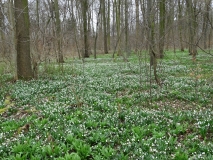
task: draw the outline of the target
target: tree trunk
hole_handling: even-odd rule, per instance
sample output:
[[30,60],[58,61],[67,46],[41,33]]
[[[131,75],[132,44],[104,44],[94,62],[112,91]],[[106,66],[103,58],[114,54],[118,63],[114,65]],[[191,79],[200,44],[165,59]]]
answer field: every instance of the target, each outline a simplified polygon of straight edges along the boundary
[[159,31],[160,29],[159,34],[159,58],[163,58],[164,56],[164,49],[165,33],[165,17],[166,19],[165,14],[166,11],[165,6],[166,5],[165,2],[167,1],[163,0],[160,0],[159,4],[160,12],[160,24]]
[[[148,51],[149,45],[148,38],[149,34],[148,31],[148,27],[147,24],[148,26],[147,12],[148,14],[147,9],[148,11],[147,7],[147,3],[146,1],[148,0],[140,0],[140,9],[141,11],[144,24],[142,28],[144,29],[142,31],[140,35],[140,33],[139,31],[139,36],[141,36],[141,34],[145,37],[148,37],[146,38],[145,38],[145,42],[146,42],[144,47],[146,51],[147,49]],[[143,38],[141,39],[139,40],[143,42]],[[142,44],[141,42],[139,43]]]
[[107,28],[106,17],[106,13],[105,0],[101,0],[101,2],[102,8],[101,6],[102,14],[103,23],[104,35],[104,53],[107,54],[108,53],[107,38]]
[[128,57],[130,52],[128,40],[129,40],[129,31],[128,16],[129,13],[128,12],[129,9],[128,0],[125,0],[125,51],[126,52],[125,55],[126,53],[125,58],[126,61]]
[[32,63],[33,75],[36,80],[38,77],[38,64],[40,59],[39,42],[39,36],[40,24],[39,26],[40,20],[39,11],[40,5],[40,1],[38,0],[36,0],[36,26],[35,35],[36,33],[35,40],[35,45],[34,45],[36,52],[32,54]]
[[148,42],[149,46],[150,62],[150,69],[152,65],[153,66],[153,70],[155,79],[157,84],[160,84],[157,76],[157,65],[156,54],[154,50],[155,46],[154,37],[154,31],[155,27],[154,16],[152,5],[153,7],[153,0],[147,0],[147,13],[148,25],[147,23],[148,29]]
[[110,50],[110,41],[111,43],[110,38],[110,0],[108,0],[108,10],[107,23],[107,39],[108,43],[107,41],[108,46],[108,50]]
[[56,28],[57,44],[57,48],[58,52],[57,50],[58,55],[57,53],[58,58],[58,62],[60,63],[64,63],[64,61],[62,51],[62,38],[61,33],[62,35],[61,30],[61,23],[59,11],[59,7],[58,0],[54,0],[55,14],[56,24]]
[[153,2],[152,0],[147,0],[147,12],[148,26],[147,24],[148,28],[148,38],[149,48],[150,60],[150,64],[152,67],[155,63],[156,56],[154,50],[154,26],[155,28],[154,24],[155,26],[154,21],[154,16],[152,12],[152,8]]
[[[115,48],[115,37],[116,23],[116,13],[115,15],[116,9],[116,1],[111,2],[113,3],[113,12],[112,19],[113,17],[112,21],[113,21],[112,27],[112,31],[113,43],[113,48]],[[114,55],[113,53],[113,57],[114,59]]]
[[208,34],[207,36],[209,28],[208,27],[208,23],[210,10],[211,8],[210,9],[211,5],[211,0],[205,0],[205,9],[203,15],[203,32],[202,30],[203,34],[203,45],[204,49],[205,49],[209,48],[207,46],[208,39],[207,41],[208,38]]
[[12,65],[14,69],[14,79],[16,80],[18,79],[17,72],[17,51],[16,47],[17,49],[16,45],[17,47],[16,36],[15,20],[14,8],[14,4],[13,0],[8,0],[8,17],[9,15],[8,19],[10,24],[10,29],[9,27],[10,31],[11,45],[12,62]]
[[184,52],[183,37],[182,33],[183,35],[182,31],[183,29],[182,18],[183,18],[182,13],[183,7],[182,9],[183,6],[180,1],[181,0],[178,0],[178,22],[179,20],[178,29],[179,33],[180,45],[180,49],[183,53]]
[[33,78],[33,73],[31,64],[30,47],[30,37],[29,32],[30,24],[29,17],[28,4],[28,0],[16,0],[14,1],[15,7],[15,12],[16,26],[16,30],[17,48],[17,71],[18,79],[21,79],[28,80]]
[[116,6],[116,20],[117,34],[117,42],[118,50],[117,55],[120,56],[121,56],[121,49],[120,34],[120,22],[121,24],[120,19],[121,5],[121,0],[115,0]]
[[196,37],[197,27],[196,12],[195,14],[196,10],[196,2],[194,2],[194,5],[192,1],[193,0],[186,0],[187,9],[188,17],[188,23],[189,27],[188,25],[189,33],[189,54],[193,56],[193,58],[195,58],[197,54],[197,50]]
[[5,42],[4,31],[4,22],[3,7],[2,0],[0,0],[0,8],[1,6],[0,11],[0,35],[1,49],[0,54],[1,52],[4,56],[5,54],[5,47],[4,40]]
[[102,8],[101,2],[99,8],[99,9],[97,17],[96,28],[95,40],[94,45],[94,56],[95,60],[97,56],[97,42],[98,34],[98,30],[100,18],[101,6]]
[[86,0],[81,0],[81,4],[83,19],[83,26],[84,42],[84,51],[83,58],[88,58],[89,56],[89,51],[88,36],[88,28],[87,19],[88,5],[88,1]]
[[[76,29],[77,30],[76,22],[77,24],[76,20],[77,22],[76,18],[77,19],[75,16],[74,9],[74,5],[73,0],[71,0],[71,4],[69,6],[68,4],[69,8],[69,11],[71,19],[72,19],[73,26],[72,30],[73,28],[73,32],[74,36],[73,34],[75,44],[76,46],[76,48],[78,55],[79,60],[81,57],[81,55],[78,42],[77,37],[76,31],[77,33]],[[68,3],[69,4],[69,0]]]
[[135,46],[135,51],[138,51],[139,47],[139,0],[135,0],[135,4],[136,6],[135,10],[136,14],[135,12],[136,20],[135,36],[136,41]]

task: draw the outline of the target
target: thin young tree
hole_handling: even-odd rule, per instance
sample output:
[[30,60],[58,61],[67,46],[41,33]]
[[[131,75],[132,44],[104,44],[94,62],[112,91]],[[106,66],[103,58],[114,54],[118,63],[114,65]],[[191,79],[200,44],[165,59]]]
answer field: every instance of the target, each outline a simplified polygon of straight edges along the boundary
[[130,52],[129,49],[130,51],[129,44],[129,11],[128,13],[129,9],[129,1],[127,0],[125,0],[125,15],[124,13],[125,17],[125,51],[126,53],[125,60],[127,60],[127,58]]
[[203,48],[206,49],[207,49],[207,45],[208,39],[207,41],[208,37],[209,27],[208,23],[209,24],[208,20],[210,19],[210,13],[212,1],[210,0],[206,0],[204,1],[205,5],[204,3],[203,18],[203,26],[202,30],[203,36]]
[[14,15],[15,17],[14,10],[14,1],[12,0],[8,0],[7,7],[8,5],[8,19],[9,23],[8,27],[9,31],[10,46],[10,50],[12,57],[11,62],[13,70],[14,80],[17,80],[18,79],[17,72],[17,52],[16,48],[17,50],[16,44],[17,46],[16,35],[15,19]]
[[120,35],[121,37],[120,33],[121,35],[121,0],[115,0],[116,10],[116,22],[117,34],[116,32],[117,36],[117,41],[118,51],[117,55],[120,56],[121,56],[121,40]]
[[88,34],[88,16],[87,18],[88,9],[89,5],[88,7],[88,0],[81,0],[82,18],[83,16],[83,29],[84,45],[84,49],[83,58],[88,58],[89,56],[89,49]]
[[[154,42],[155,34],[155,24],[154,20],[153,5],[153,0],[147,0],[147,15],[148,23],[147,25],[148,29],[147,27],[148,35],[148,48],[150,56],[150,73],[151,71],[151,67],[153,67],[154,76],[157,84],[160,84],[157,76],[157,59],[156,61],[157,56],[155,50],[155,40]],[[151,80],[150,81],[151,83]]]
[[111,20],[110,16],[111,18],[110,13],[111,13],[110,10],[111,6],[110,8],[111,5],[110,0],[108,0],[107,6],[108,4],[108,8],[107,12],[108,10],[107,15],[107,38],[108,50],[110,50],[110,45],[111,39],[110,34],[111,36],[110,31],[110,20]]
[[78,56],[79,60],[81,57],[79,46],[77,34],[77,22],[76,18],[77,19],[74,11],[76,6],[74,4],[74,0],[67,0],[68,9],[69,17],[70,17],[69,21],[70,25],[69,23],[68,27],[69,25],[68,30],[70,30],[73,38],[74,44],[75,42],[76,49]]
[[58,0],[54,0],[55,17],[56,29],[57,42],[57,46],[58,52],[57,50],[58,54],[58,62],[60,63],[64,63],[64,60],[62,52],[62,38],[61,33],[62,35],[61,30],[61,23],[59,11],[59,7]]
[[135,0],[135,17],[136,21],[135,32],[135,41],[136,39],[135,47],[135,51],[138,51],[139,47],[139,30],[140,26],[139,21],[139,0]]
[[163,0],[159,0],[159,5],[160,17],[160,21],[159,25],[160,23],[159,32],[159,57],[162,58],[164,57],[164,48],[165,32],[165,20],[166,16],[165,18],[166,12],[165,14],[166,10],[166,6],[165,8],[166,5],[165,2],[167,1]]
[[104,53],[107,54],[108,52],[107,36],[107,28],[106,13],[105,0],[101,0],[100,3],[102,7],[101,6],[102,14],[103,23],[104,35]]
[[1,49],[0,54],[2,51],[3,56],[5,53],[5,47],[4,43],[5,39],[4,32],[4,18],[3,9],[3,5],[2,0],[0,0],[0,35]]
[[97,15],[96,29],[95,37],[94,46],[94,57],[96,60],[97,56],[97,40],[99,31],[98,33],[98,31],[100,20],[100,16],[102,5],[100,2],[99,9]]
[[39,32],[40,24],[39,26],[40,18],[39,12],[40,6],[40,1],[38,0],[36,0],[36,5],[35,9],[36,17],[36,25],[32,27],[36,27],[34,29],[35,33],[33,34],[35,34],[34,41],[34,46],[33,50],[32,48],[30,49],[35,51],[32,55],[32,67],[35,80],[37,77],[38,79],[38,64],[40,59],[39,42]]

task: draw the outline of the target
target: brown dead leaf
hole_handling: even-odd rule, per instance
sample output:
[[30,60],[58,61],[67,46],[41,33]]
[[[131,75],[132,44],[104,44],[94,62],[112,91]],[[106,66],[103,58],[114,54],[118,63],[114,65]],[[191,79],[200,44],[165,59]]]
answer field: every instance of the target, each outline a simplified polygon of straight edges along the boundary
[[17,129],[16,135],[18,135],[22,132],[25,133],[29,132],[30,124],[26,124],[23,126],[18,128],[18,131]]

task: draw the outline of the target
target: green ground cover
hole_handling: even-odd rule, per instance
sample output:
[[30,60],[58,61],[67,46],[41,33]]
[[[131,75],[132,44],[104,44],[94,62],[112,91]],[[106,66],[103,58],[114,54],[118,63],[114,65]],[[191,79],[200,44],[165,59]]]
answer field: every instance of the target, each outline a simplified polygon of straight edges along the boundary
[[153,76],[149,76],[149,66],[143,55],[139,65],[137,54],[129,57],[129,62],[123,62],[121,58],[111,59],[109,55],[99,57],[95,60],[92,58],[87,59],[84,64],[79,60],[70,60],[65,63],[63,67],[56,64],[49,64],[45,67],[41,65],[39,72],[39,79],[25,82],[21,81],[13,83],[7,79],[11,75],[5,74],[1,75],[0,94],[0,156],[2,160],[10,159],[19,160],[31,159],[29,160],[53,159],[57,160],[112,159],[122,160],[129,159],[174,159],[178,160],[197,159],[213,160],[213,117],[213,57],[200,53],[194,63],[189,55],[186,53],[179,52],[175,53],[167,52],[164,60],[158,60],[158,75],[161,82],[161,87],[156,84]]

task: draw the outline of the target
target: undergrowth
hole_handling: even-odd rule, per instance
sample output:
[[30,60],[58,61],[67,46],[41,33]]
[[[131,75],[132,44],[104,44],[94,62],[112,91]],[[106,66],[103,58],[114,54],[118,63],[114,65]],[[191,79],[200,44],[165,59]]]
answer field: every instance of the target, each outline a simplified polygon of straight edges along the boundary
[[37,159],[73,160],[88,159],[117,159],[121,160],[130,159],[183,159],[213,159],[213,93],[212,72],[213,64],[209,55],[199,54],[196,61],[192,61],[187,53],[177,52],[175,57],[173,53],[167,52],[164,60],[159,60],[158,64],[158,75],[161,82],[161,87],[155,83],[153,75],[149,76],[149,69],[147,61],[141,58],[141,65],[138,61],[138,57],[134,55],[129,58],[129,62],[124,62],[119,57],[115,60],[103,56],[95,60],[92,58],[85,60],[85,63],[79,60],[71,60],[60,66],[56,64],[52,64],[45,66],[41,65],[39,68],[39,79],[28,81],[29,82],[19,81],[15,83],[5,80],[8,75],[1,75],[0,102],[0,155],[1,159],[28,159],[32,160]]

